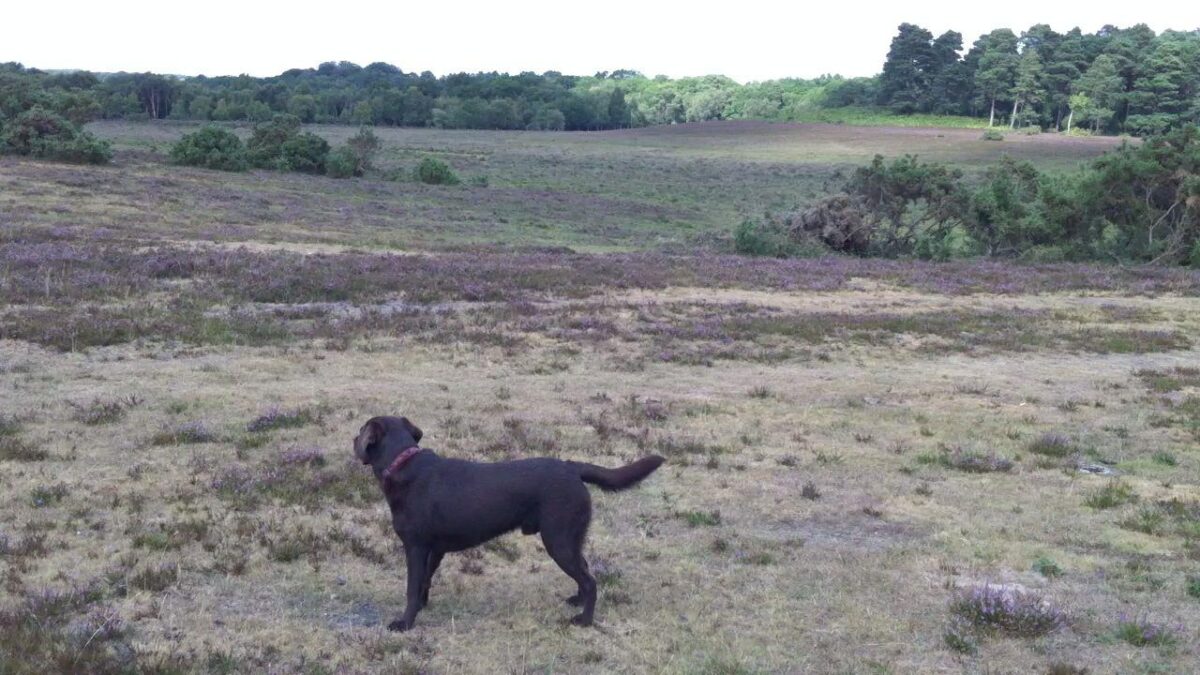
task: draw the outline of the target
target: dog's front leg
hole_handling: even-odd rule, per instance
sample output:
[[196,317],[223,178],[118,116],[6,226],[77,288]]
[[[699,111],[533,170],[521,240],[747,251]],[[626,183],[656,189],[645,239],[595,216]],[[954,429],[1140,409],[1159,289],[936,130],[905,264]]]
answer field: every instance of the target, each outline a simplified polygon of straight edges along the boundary
[[396,631],[405,631],[413,627],[416,616],[422,606],[422,594],[423,586],[426,580],[426,572],[430,550],[427,546],[406,544],[405,549],[407,568],[407,585],[406,608],[402,617],[391,622],[388,626],[389,630]]
[[423,608],[429,605],[429,595],[432,583],[432,579],[436,572],[445,553],[441,550],[434,547],[429,554],[425,580],[422,586],[421,595],[421,607]]

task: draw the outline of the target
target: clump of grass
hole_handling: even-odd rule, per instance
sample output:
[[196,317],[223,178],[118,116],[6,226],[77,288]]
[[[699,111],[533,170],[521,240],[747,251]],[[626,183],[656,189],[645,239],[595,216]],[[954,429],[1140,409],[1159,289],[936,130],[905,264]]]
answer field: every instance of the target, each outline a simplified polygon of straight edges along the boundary
[[1062,576],[1064,572],[1061,566],[1056,563],[1053,559],[1044,556],[1037,559],[1032,565],[1033,570],[1045,577],[1050,578],[1054,578]]
[[318,559],[320,552],[328,548],[327,541],[306,527],[288,527],[281,531],[263,533],[260,538],[260,543],[267,549],[268,557],[274,561],[284,563],[292,562],[305,557],[313,561]]
[[1159,450],[1152,455],[1152,461],[1163,466],[1170,466],[1172,467],[1177,465],[1177,459],[1172,453]]
[[315,411],[307,407],[290,410],[283,410],[277,407],[271,407],[248,424],[246,430],[251,433],[256,433],[288,428],[298,428],[321,420],[321,415],[319,411]]
[[104,590],[98,583],[64,590],[44,589],[23,592],[16,607],[0,610],[0,661],[6,666],[5,672],[23,673],[60,672],[103,673],[132,672],[138,669],[129,652],[113,649],[111,643],[123,637],[125,624],[114,608],[96,604],[103,599]]
[[172,445],[187,444],[208,443],[216,441],[216,435],[201,421],[193,421],[173,427],[166,427],[154,435],[151,439],[152,445]]
[[1114,508],[1137,500],[1137,495],[1130,486],[1118,480],[1114,479],[1101,488],[1094,491],[1085,498],[1085,505],[1095,509],[1105,509]]
[[1167,518],[1162,510],[1154,506],[1143,506],[1133,514],[1119,521],[1118,525],[1122,528],[1150,535],[1163,535]]
[[1003,133],[998,130],[989,128],[985,130],[981,136],[981,139],[987,141],[1003,141],[1005,137]]
[[1185,580],[1185,589],[1188,596],[1198,599],[1200,599],[1200,575],[1188,575]]
[[123,419],[127,414],[129,410],[142,404],[143,400],[135,395],[111,399],[105,399],[97,398],[86,404],[68,402],[72,409],[72,419],[86,425],[93,426],[115,423]]
[[619,585],[623,576],[623,571],[610,560],[599,556],[594,556],[590,562],[590,569],[597,583],[601,587],[613,587]]
[[0,413],[0,437],[14,436],[20,433],[23,428],[23,421],[17,416]]
[[754,387],[749,390],[748,395],[750,398],[763,400],[773,397],[773,392],[766,386],[759,385]]
[[951,614],[979,629],[996,631],[1013,637],[1037,637],[1061,628],[1066,624],[1065,614],[1037,593],[999,585],[985,584],[961,594],[951,602]]
[[39,486],[34,488],[31,492],[31,498],[32,502],[35,507],[44,507],[56,504],[60,502],[69,494],[70,489],[62,482],[49,486]]
[[823,451],[816,451],[814,456],[817,463],[822,465],[831,466],[836,466],[844,463],[844,457],[838,453],[827,453]]
[[0,461],[17,461],[26,462],[45,461],[49,456],[48,452],[17,435],[0,435]]
[[14,559],[35,556],[45,556],[48,552],[46,545],[46,534],[42,532],[28,532],[19,540],[14,540],[5,534],[0,534],[0,555]]
[[525,420],[515,417],[509,417],[502,420],[503,432],[500,437],[492,441],[482,448],[483,454],[504,457],[513,457],[525,454],[547,456],[557,456],[561,451],[557,435],[528,424]]
[[943,634],[943,643],[952,651],[966,655],[975,655],[978,651],[978,642],[976,638],[973,634],[969,625],[964,625],[962,621],[955,621]]
[[1118,617],[1116,632],[1117,637],[1134,646],[1170,646],[1176,643],[1182,630],[1181,626],[1174,627],[1163,623],[1154,622],[1144,616],[1129,617],[1126,613]]
[[1027,451],[1034,454],[1058,458],[1065,457],[1075,452],[1075,448],[1066,436],[1053,432],[1046,432],[1025,446]]
[[162,591],[178,582],[179,571],[178,564],[171,562],[165,562],[144,567],[129,577],[129,585],[132,587],[157,593]]
[[821,497],[821,494],[813,482],[809,481],[804,484],[801,490],[801,496],[806,499],[815,501]]
[[1135,371],[1134,375],[1140,378],[1149,390],[1160,393],[1168,393],[1181,390],[1186,387],[1200,387],[1200,368],[1178,366],[1173,369],[1161,371],[1149,369]]
[[521,554],[519,548],[513,544],[510,540],[502,538],[497,538],[484,543],[483,548],[496,554],[508,562],[514,562],[520,558]]
[[997,455],[993,452],[982,453],[977,451],[967,450],[960,447],[952,450],[944,449],[937,453],[922,453],[916,457],[916,461],[921,464],[934,464],[970,473],[1010,472],[1015,465],[1011,460]]
[[722,521],[720,512],[716,510],[706,512],[704,511],[693,510],[689,511],[679,511],[675,513],[675,517],[685,521],[690,527],[707,526],[716,526],[720,525]]
[[764,566],[775,564],[775,557],[768,552],[757,552],[739,557],[739,560],[744,563],[753,565]]
[[1176,534],[1188,541],[1200,540],[1200,502],[1187,502],[1177,499],[1159,501],[1153,505],[1144,506],[1134,514],[1119,523],[1123,528],[1155,535],[1164,535],[1173,529]]

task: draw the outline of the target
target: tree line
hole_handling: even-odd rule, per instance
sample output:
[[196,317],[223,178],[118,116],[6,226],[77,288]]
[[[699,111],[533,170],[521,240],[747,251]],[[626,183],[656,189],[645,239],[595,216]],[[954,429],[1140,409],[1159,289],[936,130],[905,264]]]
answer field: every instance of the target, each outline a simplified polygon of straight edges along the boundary
[[987,117],[990,125],[1029,126],[1068,131],[1081,125],[1095,132],[1151,135],[1200,120],[1200,31],[1166,31],[1158,35],[1143,23],[1123,30],[1109,25],[1090,35],[1076,28],[1061,34],[1045,24],[1037,24],[1018,35],[1009,29],[997,29],[979,37],[964,54],[962,34],[950,30],[936,37],[921,26],[904,23],[892,41],[881,75],[875,80],[875,103],[901,114],[920,112]]
[[794,120],[815,109],[854,106],[877,107],[895,114],[928,113],[986,117],[992,123],[1064,130],[1081,127],[1104,133],[1154,134],[1200,118],[1200,31],[1156,33],[1143,24],[1124,29],[1108,26],[1088,35],[1076,28],[1062,34],[1041,23],[1019,34],[1000,28],[980,37],[965,52],[962,35],[951,30],[935,38],[929,30],[907,23],[900,26],[878,77],[783,79],[741,84],[720,75],[672,79],[624,69],[581,77],[559,73],[459,73],[438,77],[429,72],[407,72],[386,63],[326,62],[315,68],[289,70],[277,76],[178,77],[149,73],[45,72],[15,64],[0,64],[0,111],[38,106],[75,121],[99,118],[266,122],[278,114],[290,114],[307,123],[494,129],[594,130],[725,119]]

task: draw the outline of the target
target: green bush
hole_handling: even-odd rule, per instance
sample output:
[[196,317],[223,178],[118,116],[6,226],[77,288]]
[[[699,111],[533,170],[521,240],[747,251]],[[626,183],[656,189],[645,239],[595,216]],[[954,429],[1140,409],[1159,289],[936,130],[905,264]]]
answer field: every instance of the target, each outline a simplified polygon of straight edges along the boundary
[[1001,131],[994,129],[986,129],[983,133],[981,137],[982,140],[991,141],[1003,141],[1005,137]]
[[361,175],[358,169],[358,164],[354,152],[348,147],[343,146],[337,148],[330,152],[326,159],[325,166],[325,170],[327,175],[333,178],[348,178]]
[[743,255],[766,257],[787,257],[792,253],[793,245],[783,228],[772,223],[762,224],[746,219],[736,229],[734,233],[734,247],[736,252]]
[[65,162],[89,164],[103,164],[111,160],[111,146],[105,141],[98,139],[61,115],[39,107],[34,107],[19,114],[4,125],[0,140],[0,154],[14,154]]
[[311,133],[305,132],[288,139],[282,144],[276,166],[280,170],[316,174],[324,174],[326,161],[330,151],[329,143],[319,136]]
[[227,171],[244,171],[250,168],[245,146],[239,138],[230,131],[216,127],[209,126],[193,133],[184,135],[170,150],[171,161],[175,164]]
[[456,185],[461,181],[448,164],[435,158],[424,158],[414,171],[414,178],[420,182],[432,185]]
[[372,164],[380,146],[380,140],[370,128],[364,126],[360,128],[356,135],[348,139],[346,146],[355,160],[355,174],[360,176],[373,168]]
[[252,166],[260,168],[277,168],[278,160],[284,143],[300,133],[300,119],[293,115],[282,115],[276,115],[269,121],[258,124],[254,127],[252,135],[247,144],[248,158]]

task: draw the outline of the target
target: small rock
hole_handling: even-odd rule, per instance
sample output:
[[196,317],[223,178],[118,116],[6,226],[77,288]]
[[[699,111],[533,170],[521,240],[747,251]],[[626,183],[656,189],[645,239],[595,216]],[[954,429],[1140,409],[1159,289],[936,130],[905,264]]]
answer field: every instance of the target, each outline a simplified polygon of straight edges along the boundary
[[1109,467],[1098,464],[1081,464],[1077,466],[1079,471],[1095,475],[1112,476],[1117,475],[1117,471]]

